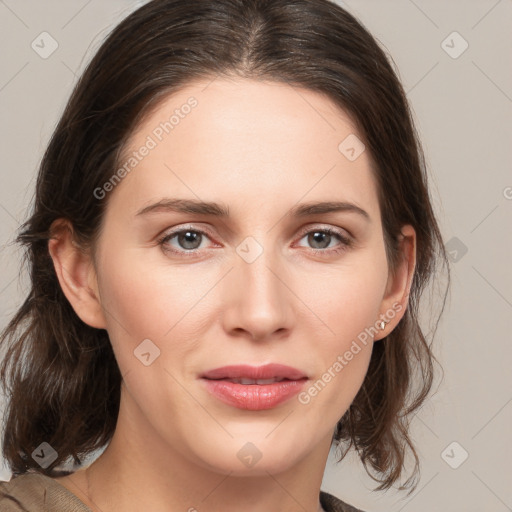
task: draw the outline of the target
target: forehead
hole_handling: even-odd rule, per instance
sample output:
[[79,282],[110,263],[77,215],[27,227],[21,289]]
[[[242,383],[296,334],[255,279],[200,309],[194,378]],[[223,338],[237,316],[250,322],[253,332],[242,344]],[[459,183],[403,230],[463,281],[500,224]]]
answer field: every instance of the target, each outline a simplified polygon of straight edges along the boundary
[[132,213],[145,203],[169,195],[193,199],[218,200],[242,208],[247,202],[292,205],[301,200],[350,200],[375,213],[377,197],[368,152],[363,150],[355,160],[346,157],[347,140],[359,152],[363,146],[355,127],[349,116],[325,95],[290,84],[242,79],[215,78],[193,82],[163,99],[134,131],[119,162],[127,171],[110,199],[117,202],[121,196],[126,204],[130,204]]

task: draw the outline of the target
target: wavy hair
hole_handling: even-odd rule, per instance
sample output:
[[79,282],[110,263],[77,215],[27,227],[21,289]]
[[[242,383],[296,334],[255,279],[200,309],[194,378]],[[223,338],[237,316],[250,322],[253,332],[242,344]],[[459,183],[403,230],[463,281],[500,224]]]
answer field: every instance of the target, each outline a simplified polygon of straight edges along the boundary
[[[55,477],[58,465],[71,458],[80,465],[82,457],[106,445],[114,433],[119,408],[121,376],[106,330],[92,328],[80,320],[61,290],[48,249],[52,223],[59,218],[68,219],[81,246],[94,249],[108,201],[93,194],[118,168],[122,151],[138,124],[168,96],[196,79],[231,76],[285,83],[321,93],[350,115],[369,153],[377,188],[388,265],[392,273],[399,263],[399,238],[401,225],[411,224],[417,233],[417,256],[407,310],[394,330],[374,346],[367,375],[352,404],[336,425],[332,443],[344,448],[339,461],[353,445],[371,478],[380,483],[376,490],[389,489],[402,475],[408,449],[416,461],[410,477],[400,489],[407,489],[419,474],[419,458],[409,435],[411,414],[423,404],[433,385],[435,355],[419,324],[419,303],[424,290],[442,262],[449,268],[446,252],[429,196],[425,160],[408,101],[391,59],[370,33],[355,17],[331,0],[152,0],[125,18],[106,38],[77,82],[41,160],[31,212],[14,241],[22,246],[30,275],[30,292],[0,336],[0,347],[6,351],[0,369],[0,380],[9,399],[4,416],[3,455],[15,475],[34,470]],[[45,440],[58,452],[55,462],[43,469],[30,455]]]

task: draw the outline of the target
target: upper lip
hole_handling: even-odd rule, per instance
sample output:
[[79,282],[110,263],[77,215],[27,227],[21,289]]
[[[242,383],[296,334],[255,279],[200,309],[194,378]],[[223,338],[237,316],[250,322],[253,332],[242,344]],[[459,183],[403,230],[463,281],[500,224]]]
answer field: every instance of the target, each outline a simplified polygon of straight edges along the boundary
[[242,365],[230,365],[217,368],[203,373],[200,377],[209,379],[240,378],[259,379],[280,378],[284,378],[292,380],[298,380],[308,377],[303,372],[295,368],[286,365],[273,363],[260,366]]

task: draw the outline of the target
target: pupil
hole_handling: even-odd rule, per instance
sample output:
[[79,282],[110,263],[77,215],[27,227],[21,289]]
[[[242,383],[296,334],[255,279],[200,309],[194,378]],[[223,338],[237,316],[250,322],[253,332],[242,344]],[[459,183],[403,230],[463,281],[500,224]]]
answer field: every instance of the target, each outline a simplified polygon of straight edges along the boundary
[[[200,234],[188,231],[187,231],[180,236],[180,244],[185,248],[189,249],[193,249],[197,248],[199,244],[197,244],[198,236]],[[192,243],[192,246],[188,245]]]
[[[310,235],[313,237],[314,244],[318,242],[322,243],[322,238],[324,238],[324,241],[323,239],[324,245],[320,248],[326,248],[329,244],[329,237],[331,236],[326,233],[319,232],[315,232]],[[325,246],[325,241],[327,238],[327,243]],[[317,239],[320,238],[320,240]]]

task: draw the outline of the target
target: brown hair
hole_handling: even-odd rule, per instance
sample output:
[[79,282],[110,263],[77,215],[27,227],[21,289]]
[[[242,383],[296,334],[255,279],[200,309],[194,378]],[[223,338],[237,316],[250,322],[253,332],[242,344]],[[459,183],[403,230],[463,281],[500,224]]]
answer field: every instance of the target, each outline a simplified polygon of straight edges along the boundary
[[[71,221],[78,242],[94,250],[107,202],[94,195],[120,165],[119,156],[136,126],[163,98],[199,77],[234,76],[283,82],[323,93],[352,117],[371,157],[378,190],[387,258],[391,272],[397,267],[399,255],[398,239],[402,225],[411,224],[417,233],[417,259],[406,313],[394,330],[374,347],[367,375],[355,399],[337,425],[333,439],[339,446],[355,447],[369,475],[380,484],[376,490],[388,489],[402,474],[407,447],[415,457],[415,467],[403,490],[419,472],[419,459],[409,436],[409,415],[423,403],[432,386],[435,358],[418,322],[419,300],[439,261],[449,266],[442,239],[430,202],[424,158],[405,93],[387,57],[370,33],[350,14],[330,0],[152,0],[129,16],[112,31],[79,79],[44,154],[38,174],[33,209],[15,241],[23,245],[30,268],[31,289],[27,297],[0,337],[6,352],[0,375],[9,399],[4,422],[3,454],[15,475],[33,470],[55,477],[55,466],[72,457],[75,461],[108,443],[114,432],[119,408],[121,376],[106,330],[92,328],[80,320],[62,292],[48,250],[51,224],[60,217]],[[56,450],[58,457],[47,469],[41,467],[29,454],[44,440]]]

